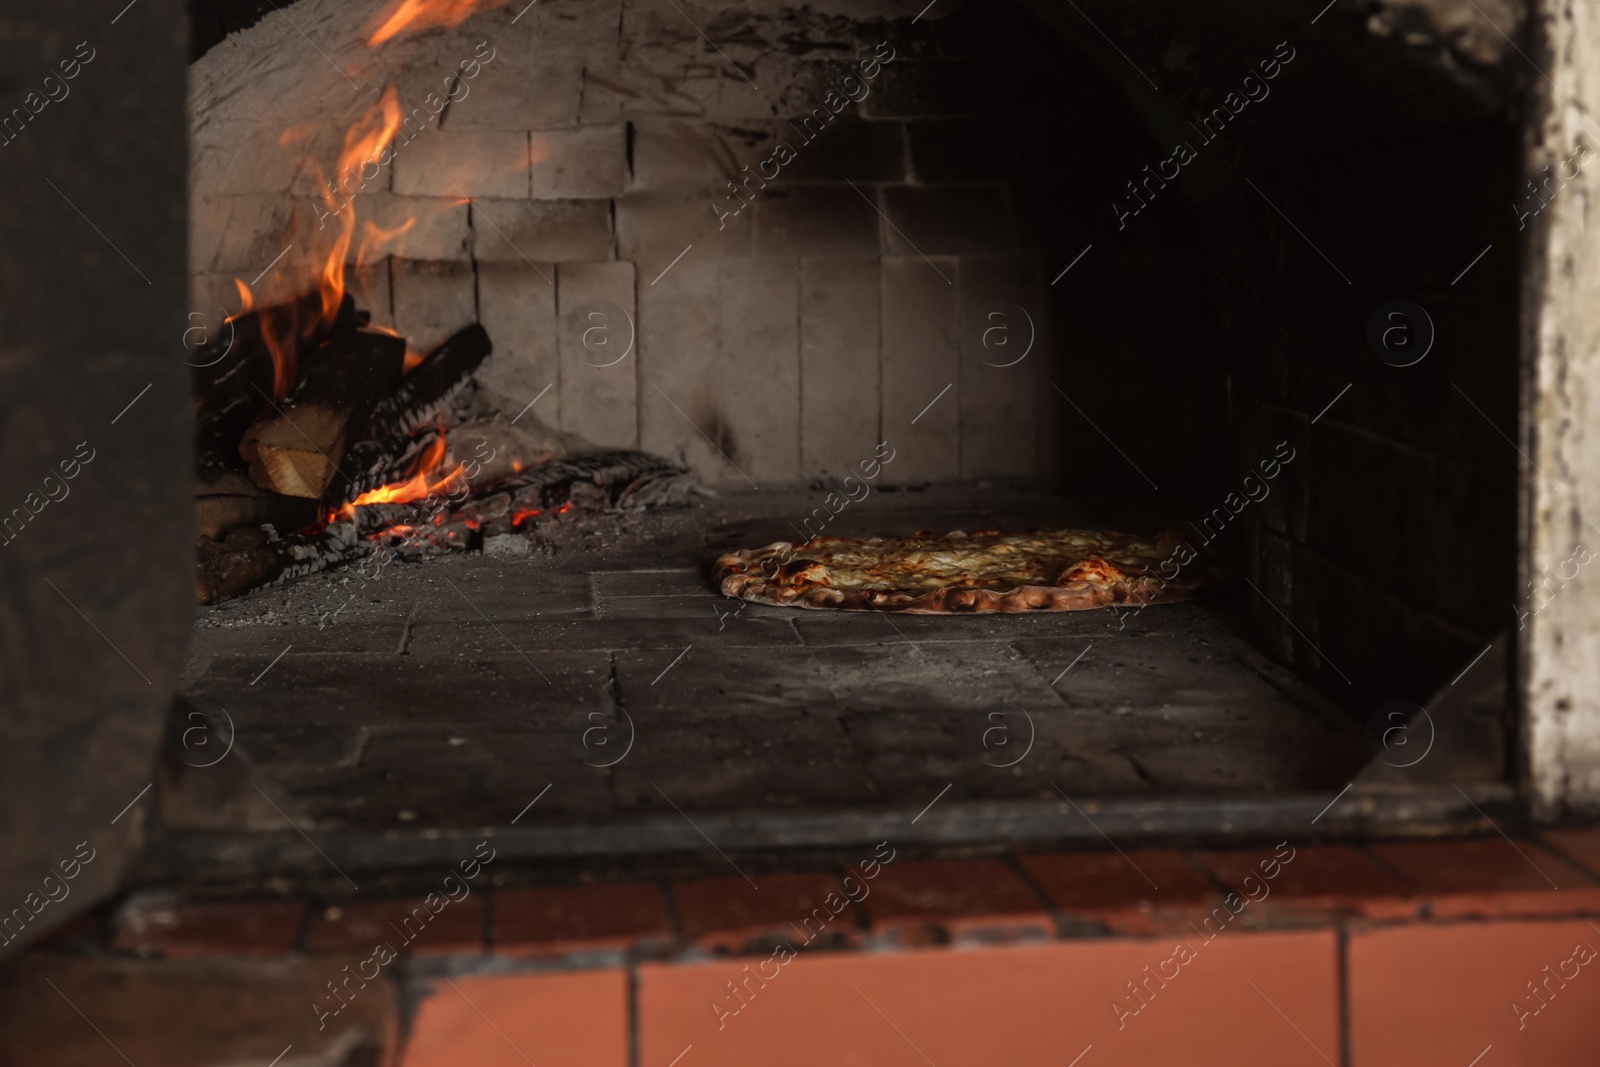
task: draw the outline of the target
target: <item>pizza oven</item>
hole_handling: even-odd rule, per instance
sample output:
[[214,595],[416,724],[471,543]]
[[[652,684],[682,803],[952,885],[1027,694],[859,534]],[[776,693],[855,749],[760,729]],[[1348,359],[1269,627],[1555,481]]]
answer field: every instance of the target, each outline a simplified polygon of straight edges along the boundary
[[[1531,620],[1571,578],[1518,571],[1525,229],[1584,161],[1581,152],[1530,182],[1522,172],[1529,71],[1491,22],[1406,1],[1216,14],[1027,0],[716,5],[569,0],[251,5],[195,0],[189,85],[187,401],[195,458],[199,606],[136,882],[274,879],[340,891],[345,877],[429,862],[484,826],[518,863],[645,868],[707,853],[819,851],[880,839],[890,821],[913,848],[979,852],[996,842],[1233,838],[1310,825],[1326,836],[1434,827],[1516,805],[1523,773],[1512,683]],[[1065,527],[1167,534],[1216,575],[1191,602],[1056,613],[947,616],[787,609],[722,596],[710,575],[719,554],[781,541]]]

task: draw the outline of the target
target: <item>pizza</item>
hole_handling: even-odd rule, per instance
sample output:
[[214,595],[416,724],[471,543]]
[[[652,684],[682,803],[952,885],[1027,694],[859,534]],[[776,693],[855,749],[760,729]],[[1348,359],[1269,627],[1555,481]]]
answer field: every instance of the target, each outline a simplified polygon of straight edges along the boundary
[[989,530],[861,539],[821,536],[796,544],[780,541],[760,549],[732,551],[718,558],[713,575],[724,595],[775,605],[841,610],[874,610],[929,614],[1083,610],[1121,603],[1145,604],[1187,599],[1204,580],[1191,565],[1198,557],[1177,531],[1151,538],[1106,531],[1061,529],[1012,534]]

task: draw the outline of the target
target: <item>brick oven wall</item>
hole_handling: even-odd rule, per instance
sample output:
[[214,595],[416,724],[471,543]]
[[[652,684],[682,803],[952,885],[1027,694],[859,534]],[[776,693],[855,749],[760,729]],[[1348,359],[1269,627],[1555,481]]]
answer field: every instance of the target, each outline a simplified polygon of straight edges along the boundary
[[[1046,402],[1051,357],[1041,264],[993,164],[999,134],[985,138],[979,116],[1003,71],[993,60],[950,57],[885,23],[807,9],[672,7],[619,0],[545,0],[512,25],[512,9],[484,14],[453,30],[428,34],[403,55],[395,86],[405,115],[447,84],[460,60],[493,55],[462,92],[355,197],[359,248],[363,224],[412,227],[356,278],[357,302],[423,350],[474,318],[487,326],[496,351],[478,377],[512,415],[537,397],[534,415],[604,446],[644,448],[682,460],[709,482],[737,488],[840,478],[886,442],[896,451],[885,482],[1050,477],[1056,463],[1055,426],[1071,412]],[[307,154],[331,173],[340,135],[361,110],[322,116],[240,114],[219,103],[196,126],[194,253],[196,307],[236,307],[232,278],[250,279],[293,241],[286,263],[326,244],[333,227],[317,231],[319,178]],[[333,63],[354,68],[369,101],[387,76],[359,43],[328,44],[351,28],[333,11],[314,36]],[[223,43],[197,66],[229,62],[255,38],[285,32],[271,18]],[[784,140],[796,153],[773,181],[751,178]],[[303,77],[343,86],[313,51]],[[812,108],[840,111],[824,127],[797,128]],[[318,8],[303,2],[292,9],[302,29]]]
[[[1459,677],[1475,694],[1504,687],[1504,659],[1489,657],[1474,676],[1466,671],[1495,636],[1518,631],[1518,615],[1538,605],[1515,586],[1518,340],[1517,236],[1510,205],[1516,156],[1512,130],[1503,124],[1463,123],[1395,131],[1389,153],[1345,157],[1352,162],[1262,178],[1261,187],[1292,220],[1315,220],[1319,205],[1343,203],[1366,223],[1345,236],[1322,226],[1314,240],[1352,279],[1348,286],[1308,242],[1261,211],[1261,257],[1279,265],[1237,296],[1255,324],[1236,395],[1241,422],[1240,470],[1248,470],[1286,441],[1296,455],[1250,526],[1255,624],[1268,649],[1321,681],[1333,694],[1368,711],[1392,699],[1422,702]],[[1424,309],[1436,333],[1431,351],[1413,366],[1388,366],[1371,350],[1361,329],[1380,308],[1398,297]],[[1397,213],[1371,171],[1378,159],[1448,159],[1452,183]],[[1469,236],[1451,234],[1466,216],[1481,220]],[[1409,239],[1386,242],[1388,226],[1405,227]]]

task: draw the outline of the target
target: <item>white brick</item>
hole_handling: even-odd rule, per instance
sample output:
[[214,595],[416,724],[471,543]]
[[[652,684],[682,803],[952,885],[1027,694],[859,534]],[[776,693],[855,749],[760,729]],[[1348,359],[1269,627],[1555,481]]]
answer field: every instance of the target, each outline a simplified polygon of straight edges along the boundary
[[476,320],[473,271],[471,265],[464,263],[409,260],[395,258],[391,263],[393,278],[394,328],[405,337],[411,350],[427,353],[452,334]]
[[609,258],[611,242],[609,204],[603,200],[517,200],[483,199],[472,202],[473,256],[481,262],[552,262],[595,261]]
[[674,266],[666,279],[652,287],[641,271],[639,290],[639,412],[641,447],[683,462],[707,483],[749,487],[717,449],[727,452],[735,446],[722,413],[725,394],[720,393],[718,341],[722,317],[720,285],[721,265],[715,258],[691,255]]
[[558,372],[557,327],[554,284],[556,265],[545,263],[532,265],[518,261],[514,263],[480,263],[477,268],[479,320],[490,336],[494,351],[477,373],[478,382],[513,403],[509,414],[515,416],[527,403],[539,397],[533,412],[548,425],[560,426],[560,392],[556,387]]
[[346,275],[346,286],[358,310],[366,310],[370,315],[372,325],[395,329],[391,298],[390,270],[392,261],[389,257],[384,257],[357,267],[348,267]]
[[749,165],[754,171],[756,162],[770,154],[776,142],[772,123],[752,123],[735,126],[714,124],[685,118],[649,116],[633,121],[633,173],[630,189],[657,188],[676,185],[702,187],[715,191],[725,188],[725,183],[740,176],[740,166]]
[[193,129],[191,145],[191,188],[204,191],[209,195],[236,193],[285,193],[302,165],[302,154],[277,146],[283,130],[269,123],[247,120],[219,119],[213,116]]
[[798,288],[798,260],[787,258],[758,258],[745,261],[723,261],[721,268],[724,321],[718,359],[724,368],[726,421],[734,437],[734,453],[745,460],[745,471],[759,483],[794,483],[800,478]]
[[[349,253],[353,260],[366,245],[368,258],[391,254],[415,260],[466,260],[470,244],[467,205],[458,198],[402,196],[384,192],[356,196],[350,203],[356,212],[357,225]],[[368,228],[369,223],[381,232],[375,236]],[[383,234],[394,234],[385,240]]]
[[920,257],[887,256],[883,257],[882,328],[883,435],[897,453],[892,465],[885,468],[884,479],[895,484],[956,479],[959,474],[959,320],[956,282],[957,260],[947,257],[934,257],[931,263]]
[[[292,137],[281,146],[274,144],[274,150],[294,157],[299,163],[287,190],[299,197],[315,197],[325,202],[334,193],[341,200],[391,189],[391,167],[379,165],[375,160],[360,160],[346,169],[340,170],[346,128],[342,119]],[[421,113],[431,121],[432,115],[425,107]],[[330,193],[329,182],[335,187]]]
[[682,459],[710,483],[743,488],[791,483],[799,479],[799,371],[796,261],[791,259],[729,260],[686,258],[655,286],[640,282],[640,418],[643,447]]
[[585,65],[581,119],[582,123],[604,123],[644,115],[675,115],[697,117],[706,115],[719,90],[719,76],[712,64],[701,62],[684,62],[680,59],[659,61],[652,70],[640,62]]
[[515,40],[503,35],[494,42],[495,60],[480,67],[477,77],[464,81],[442,122],[448,130],[534,130],[567,128],[577,125],[583,83],[581,58],[576,54],[554,50],[534,36]]
[[405,195],[472,197],[525,197],[529,195],[528,154],[527,134],[515,131],[445,130],[432,129],[398,148],[395,154],[393,191]]
[[624,125],[612,125],[534,132],[531,136],[531,195],[536,198],[608,198],[621,195],[625,186],[626,170],[626,138]]
[[537,19],[532,37],[541,47],[560,54],[578,56],[586,65],[614,61],[618,55],[622,0],[542,0],[523,19]]
[[[274,194],[246,194],[211,200],[203,214],[197,213],[191,219],[191,240],[202,242],[212,253],[208,262],[194,262],[191,269],[208,269],[241,273],[247,281],[266,268],[297,235],[293,216],[297,206],[303,212],[310,212],[309,201],[298,205],[281,192]],[[201,232],[217,224],[220,218],[222,229],[219,233]]]
[[188,240],[188,268],[191,273],[208,271],[214,268],[228,231],[228,222],[232,207],[232,198],[225,196],[208,196],[196,194],[190,197]]
[[647,282],[692,243],[696,248],[690,255],[717,258],[749,256],[756,224],[752,210],[720,220],[712,211],[713,198],[705,188],[674,188],[635,191],[616,201],[618,257],[637,261]]
[[557,269],[560,365],[560,428],[579,434],[596,445],[605,447],[638,448],[638,350],[634,293],[635,273],[631,263],[610,262],[585,264],[561,264]]
[[876,258],[806,258],[801,261],[800,308],[801,334],[801,473],[803,477],[861,475],[856,465],[871,458],[879,438],[879,334],[880,268]]

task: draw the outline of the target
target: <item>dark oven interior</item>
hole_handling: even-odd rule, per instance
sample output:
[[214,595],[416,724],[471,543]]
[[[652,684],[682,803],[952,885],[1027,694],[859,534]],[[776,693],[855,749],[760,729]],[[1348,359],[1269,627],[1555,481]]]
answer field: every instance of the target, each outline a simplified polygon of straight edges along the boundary
[[[343,4],[301,0],[292,22],[351,45],[319,55],[271,8],[197,3],[190,200],[202,600],[179,726],[234,740],[255,789],[176,768],[163,818],[171,840],[282,839],[266,866],[317,862],[281,818],[336,835],[414,835],[517,821],[533,852],[649,851],[683,815],[752,846],[823,844],[882,814],[924,811],[951,841],[1040,807],[1022,834],[1066,833],[1074,804],[1332,794],[1373,762],[1409,767],[1397,745],[1440,744],[1427,772],[1470,784],[1511,775],[1508,692],[1516,503],[1518,208],[1490,235],[1458,225],[1472,203],[1518,200],[1519,98],[1486,42],[1377,3],[1365,18],[1252,4],[1091,12],[1056,3],[673,6],[487,3],[432,25],[370,26]],[[1231,576],[1192,602],[1062,613],[961,617],[805,611],[724,598],[710,579],[719,553],[804,537],[1064,527],[1173,531]],[[378,353],[391,369],[380,384],[347,369]]]

